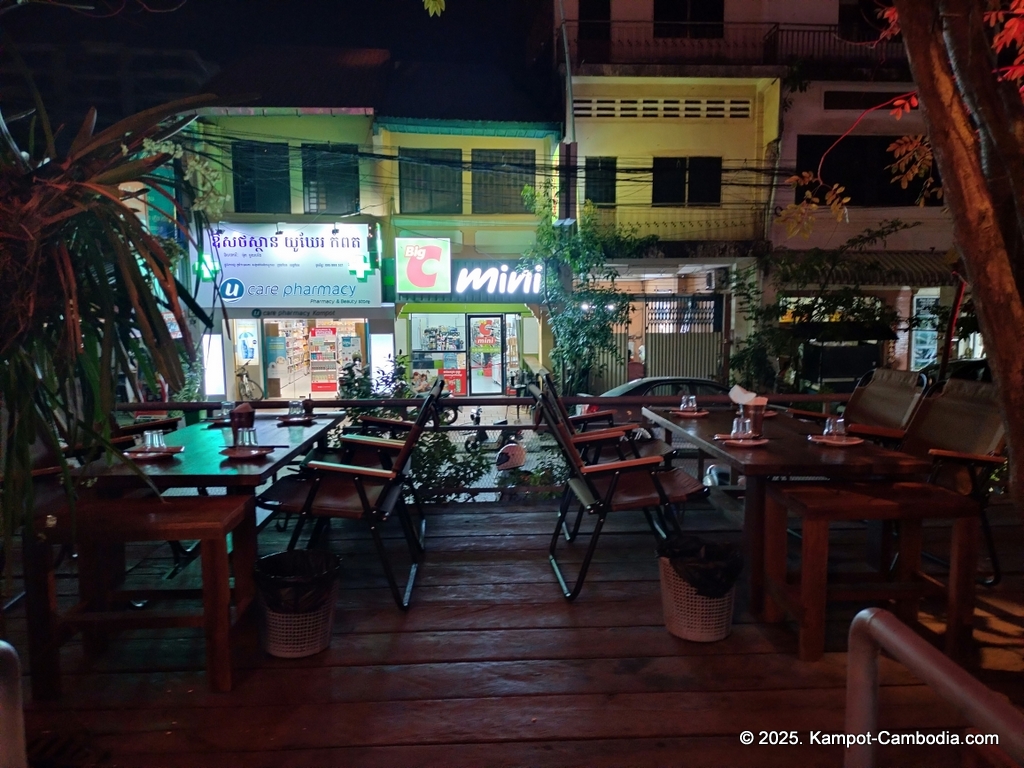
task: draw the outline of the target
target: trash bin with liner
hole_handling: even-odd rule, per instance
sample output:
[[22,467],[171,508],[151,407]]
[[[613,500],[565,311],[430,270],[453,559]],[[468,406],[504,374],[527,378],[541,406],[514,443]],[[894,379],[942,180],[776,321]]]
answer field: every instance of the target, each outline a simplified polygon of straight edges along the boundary
[[666,626],[670,633],[683,639],[699,642],[711,642],[724,639],[731,631],[735,597],[735,585],[742,567],[742,558],[735,547],[708,542],[691,535],[675,535],[658,545],[658,549],[663,609]]
[[321,652],[329,646],[332,632],[340,568],[340,559],[330,552],[315,550],[294,550],[267,555],[258,559],[254,571],[260,606],[260,636],[264,650],[271,655],[284,658],[298,658]]

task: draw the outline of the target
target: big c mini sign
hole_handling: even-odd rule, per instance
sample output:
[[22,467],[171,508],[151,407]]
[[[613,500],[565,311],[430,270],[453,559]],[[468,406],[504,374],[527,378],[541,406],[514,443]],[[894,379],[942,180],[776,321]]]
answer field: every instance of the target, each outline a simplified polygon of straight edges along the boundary
[[450,294],[452,289],[451,260],[450,239],[412,238],[396,238],[396,286],[398,294]]

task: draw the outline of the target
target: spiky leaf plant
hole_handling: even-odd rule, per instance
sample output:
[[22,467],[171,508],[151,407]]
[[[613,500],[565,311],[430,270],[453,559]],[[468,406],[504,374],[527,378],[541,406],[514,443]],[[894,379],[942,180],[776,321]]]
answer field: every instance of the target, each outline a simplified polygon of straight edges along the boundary
[[[130,182],[150,183],[150,173],[169,159],[167,155],[143,156],[143,141],[163,141],[192,121],[185,113],[213,101],[202,95],[147,110],[95,133],[96,113],[91,111],[64,155],[59,158],[44,114],[38,114],[46,140],[36,158],[21,149],[0,117],[0,436],[0,463],[5,547],[31,510],[33,462],[42,444],[54,449],[60,442],[83,449],[108,447],[118,374],[130,379],[163,376],[173,391],[184,383],[179,346],[173,341],[162,313],[171,312],[184,336],[184,351],[193,354],[182,303],[207,322],[204,314],[175,279],[168,254],[127,203],[121,185]],[[70,494],[72,487],[65,458],[56,451]]]

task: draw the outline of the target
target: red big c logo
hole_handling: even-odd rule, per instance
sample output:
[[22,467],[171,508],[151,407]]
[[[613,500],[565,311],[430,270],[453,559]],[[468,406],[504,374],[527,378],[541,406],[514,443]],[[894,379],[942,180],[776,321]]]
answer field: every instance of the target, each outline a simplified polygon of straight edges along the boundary
[[436,271],[430,272],[425,271],[424,267],[427,262],[442,262],[442,251],[440,246],[430,245],[421,246],[409,245],[405,249],[405,257],[407,261],[407,278],[415,286],[421,288],[430,288],[435,286],[438,275]]

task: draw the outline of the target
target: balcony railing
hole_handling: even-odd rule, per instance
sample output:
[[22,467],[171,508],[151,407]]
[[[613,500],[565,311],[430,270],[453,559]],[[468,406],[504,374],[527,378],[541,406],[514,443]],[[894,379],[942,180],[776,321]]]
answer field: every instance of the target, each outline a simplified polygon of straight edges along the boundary
[[[675,23],[635,21],[603,21],[566,21],[571,63],[574,69],[585,64],[701,64],[776,65],[807,58],[817,63],[862,67],[907,66],[902,42],[854,42],[841,38],[837,25],[784,25],[764,23],[727,22],[719,23]],[[556,36],[560,52],[562,39],[560,32]]]

